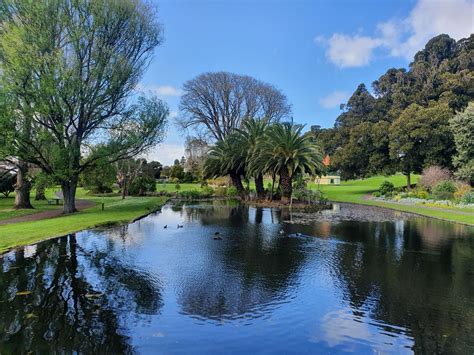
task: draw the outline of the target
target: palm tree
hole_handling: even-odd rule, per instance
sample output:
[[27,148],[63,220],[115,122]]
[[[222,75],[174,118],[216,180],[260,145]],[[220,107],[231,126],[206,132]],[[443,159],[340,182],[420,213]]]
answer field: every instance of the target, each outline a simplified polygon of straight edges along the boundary
[[287,203],[290,201],[292,194],[292,181],[294,176],[299,173],[303,174],[307,173],[313,175],[320,174],[324,167],[322,162],[323,155],[318,145],[312,141],[311,136],[302,134],[302,130],[304,126],[291,123],[277,123],[268,127],[265,132],[263,139],[259,140],[258,154],[253,158],[248,170],[254,172],[278,174],[280,178],[280,185],[282,189],[282,202]]
[[208,155],[204,164],[204,178],[213,178],[230,175],[232,183],[237,190],[241,198],[245,200],[246,193],[241,181],[241,177],[245,172],[245,157],[241,155],[241,150],[238,144],[238,140],[236,134],[231,134],[222,140],[218,141],[208,152]]
[[[264,119],[258,120],[251,118],[243,120],[241,128],[236,130],[237,147],[241,149],[241,155],[245,157],[245,162],[246,166],[250,165],[253,158],[259,154],[259,146],[258,142],[264,137],[266,128],[268,127],[268,120]],[[251,177],[254,177],[257,195],[258,199],[265,198],[265,193],[263,175],[261,171],[255,171],[255,174],[247,174]]]

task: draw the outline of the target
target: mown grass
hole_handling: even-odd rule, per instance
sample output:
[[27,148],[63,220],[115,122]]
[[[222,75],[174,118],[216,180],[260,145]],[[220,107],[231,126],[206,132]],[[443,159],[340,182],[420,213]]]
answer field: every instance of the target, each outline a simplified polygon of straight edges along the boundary
[[[338,186],[320,185],[321,189],[331,201],[340,202],[345,202],[384,207],[406,212],[410,212],[429,217],[439,218],[445,220],[467,224],[474,225],[474,213],[469,213],[473,210],[452,207],[448,208],[434,208],[426,206],[416,205],[406,205],[388,202],[371,200],[364,198],[368,195],[377,190],[382,182],[386,180],[390,181],[397,187],[406,186],[406,180],[403,175],[397,174],[389,177],[381,176],[377,176],[361,180],[350,180],[342,183]],[[317,184],[313,183],[308,186],[313,189],[317,188]],[[413,176],[413,181],[417,181],[417,176]]]
[[48,205],[47,201],[32,201],[34,209],[21,210],[17,210],[13,209],[14,201],[14,196],[12,193],[8,198],[0,197],[0,220],[8,219],[14,217],[32,214],[40,212],[57,208],[61,208],[61,206],[52,205]]
[[[165,184],[161,183],[157,183],[156,186],[156,190],[157,192],[164,191],[171,193],[177,192],[176,187],[176,183],[167,183]],[[200,191],[202,186],[198,183],[181,183],[180,182],[179,187],[180,185],[179,192],[194,190]]]
[[[72,215],[57,217],[45,220],[18,223],[7,225],[0,225],[0,252],[22,245],[27,245],[47,238],[64,235],[103,224],[116,223],[125,223],[157,209],[166,202],[166,197],[127,197],[124,201],[119,196],[115,197],[104,197],[105,211],[101,210],[102,197],[87,197],[87,199],[96,202],[95,206]],[[79,197],[84,198],[85,192],[83,191],[79,191]]]

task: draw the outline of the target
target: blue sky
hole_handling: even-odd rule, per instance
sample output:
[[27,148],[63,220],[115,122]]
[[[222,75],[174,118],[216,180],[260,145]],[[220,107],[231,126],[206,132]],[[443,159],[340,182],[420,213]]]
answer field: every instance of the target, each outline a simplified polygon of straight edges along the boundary
[[344,103],[360,82],[368,86],[390,67],[407,67],[412,56],[430,38],[439,33],[447,33],[457,39],[467,36],[473,32],[474,14],[474,4],[473,0],[339,1],[246,1],[199,1],[157,0],[159,21],[164,25],[164,43],[156,49],[155,56],[139,87],[141,91],[154,93],[166,101],[172,112],[167,137],[161,145],[149,153],[148,158],[158,160],[168,165],[184,154],[184,140],[187,133],[177,128],[173,122],[173,117],[179,114],[178,109],[180,91],[183,83],[203,72],[223,70],[248,75],[273,84],[284,92],[292,105],[294,121],[309,125],[318,124],[324,127],[331,127],[339,113],[339,104]]

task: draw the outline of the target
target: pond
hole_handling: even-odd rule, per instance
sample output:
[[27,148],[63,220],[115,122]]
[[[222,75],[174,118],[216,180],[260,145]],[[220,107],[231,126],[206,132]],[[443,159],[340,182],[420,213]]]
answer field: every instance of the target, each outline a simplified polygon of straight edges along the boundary
[[[429,353],[472,354],[474,350],[474,228],[362,206],[337,205],[335,209],[308,218],[285,210],[249,207],[229,202],[215,201],[210,203],[165,205],[160,212],[128,225],[102,230],[90,230],[17,249],[0,256],[0,353],[75,351],[86,353],[346,353]],[[221,240],[214,240],[217,231]]]

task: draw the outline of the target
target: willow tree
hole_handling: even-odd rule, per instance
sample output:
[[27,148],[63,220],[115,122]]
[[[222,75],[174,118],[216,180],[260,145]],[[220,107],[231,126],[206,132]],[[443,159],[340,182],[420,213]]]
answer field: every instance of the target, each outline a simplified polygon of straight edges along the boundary
[[[53,176],[60,183],[64,197],[64,213],[75,212],[75,195],[79,174],[98,160],[105,157],[111,162],[135,156],[161,140],[168,110],[165,104],[156,99],[141,98],[138,103],[130,104],[134,89],[148,65],[154,49],[162,40],[162,28],[156,21],[155,10],[142,0],[60,0],[42,1],[20,0],[4,0],[1,7],[0,52],[0,62],[4,85],[15,104],[11,117],[25,134],[15,134],[13,138],[18,156]],[[91,147],[101,145],[101,154],[89,154]]]

